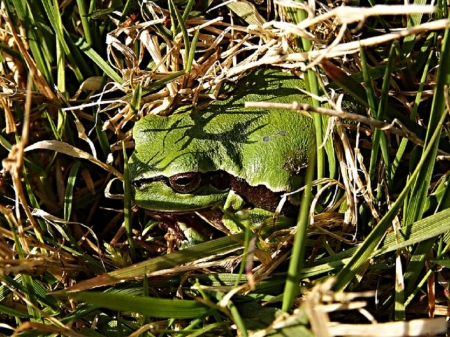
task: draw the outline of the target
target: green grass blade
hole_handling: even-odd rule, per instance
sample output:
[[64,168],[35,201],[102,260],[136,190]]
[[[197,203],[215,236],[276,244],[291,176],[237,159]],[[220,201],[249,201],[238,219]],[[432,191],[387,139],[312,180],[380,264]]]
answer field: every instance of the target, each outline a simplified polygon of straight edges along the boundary
[[191,70],[194,58],[200,32],[200,30],[197,30],[195,34],[191,43],[190,48],[189,54],[186,66],[186,73],[189,73]]
[[[441,60],[437,77],[437,81],[431,109],[431,113],[425,143],[426,146],[431,148],[430,153],[426,155],[424,167],[414,179],[414,184],[412,189],[410,198],[407,202],[407,207],[408,211],[405,215],[404,220],[406,227],[417,220],[421,219],[425,211],[427,194],[430,189],[431,178],[433,173],[438,146],[438,142],[434,137],[435,132],[440,134],[441,128],[440,120],[446,117],[447,113],[445,109],[445,94],[446,87],[450,82],[450,43],[449,30],[446,29],[442,43]],[[405,272],[405,281],[406,285],[405,292],[408,296],[416,287],[416,282],[424,266],[424,261],[429,255],[435,240],[431,239],[419,244],[411,257],[410,262]]]
[[132,206],[131,198],[132,200],[131,193],[131,181],[129,176],[128,163],[128,157],[126,151],[125,145],[126,144],[122,143],[123,154],[124,158],[124,178],[123,182],[124,186],[124,215],[125,227],[126,233],[130,247],[130,253],[132,261],[136,261],[136,253],[135,246],[133,238],[132,225],[132,219],[131,204]]
[[[44,0],[42,3],[44,7],[47,16],[52,28],[56,35],[59,46],[64,52],[64,53],[68,58],[71,64],[76,64],[75,60],[72,58],[72,54],[70,49],[65,39],[63,24],[62,19],[62,14],[60,13],[58,4],[56,2],[53,4],[51,0]],[[73,69],[78,80],[82,82],[83,76],[79,71],[77,67],[74,67]],[[59,59],[58,62],[62,62]]]
[[[415,38],[416,40],[416,36],[417,35],[413,34],[408,36],[403,39],[402,47],[401,51],[403,55],[407,55],[410,54],[414,46]],[[414,14],[410,15],[408,19],[407,28],[410,28],[419,25],[422,19],[423,15],[422,13],[417,13],[419,14]],[[427,1],[425,0],[414,0],[414,5],[425,5]]]
[[411,193],[411,197],[408,201],[408,211],[405,215],[405,224],[408,225],[421,218],[425,210],[425,202],[426,196],[430,187],[431,176],[433,172],[438,145],[438,142],[432,142],[435,131],[440,131],[439,124],[440,119],[446,114],[445,107],[445,98],[444,96],[445,86],[450,83],[450,47],[449,30],[446,29],[442,43],[441,60],[437,77],[437,81],[431,109],[431,113],[424,146],[432,146],[431,152],[426,159],[424,168],[415,179]]
[[78,171],[81,164],[81,162],[77,160],[72,167],[69,173],[68,183],[67,183],[64,201],[64,217],[65,221],[70,221],[72,210],[73,192],[75,184]]
[[423,166],[434,147],[433,142],[437,140],[440,133],[440,129],[445,119],[445,115],[443,115],[431,139],[431,144],[425,148],[421,159],[413,173],[411,178],[406,185],[391,208],[377,225],[368,236],[352,257],[349,263],[347,263],[337,276],[337,281],[333,288],[337,291],[343,291],[364,265],[367,263],[370,256],[377,245],[382,238],[394,219],[407,196],[412,186],[412,183],[417,177],[421,171]]
[[[442,211],[423,219],[406,228],[398,229],[398,236],[393,232],[387,234],[380,246],[373,253],[370,257],[377,257],[393,251],[402,249],[406,247],[414,245],[428,239],[435,238],[450,231],[450,209]],[[355,247],[326,258],[321,259],[315,262],[310,266],[304,268],[302,277],[307,278],[338,270],[349,261],[351,256],[354,255],[359,247]]]
[[[183,18],[176,7],[173,1],[174,0],[169,0],[168,5],[169,3],[169,7],[170,13],[172,17],[172,22],[177,22],[179,27],[175,27],[175,32],[181,31],[183,37],[185,49],[185,62],[187,62],[189,58],[190,49],[190,45],[188,33]],[[186,63],[185,65],[185,70],[186,68]]]
[[87,46],[90,47],[92,46],[91,30],[90,25],[89,23],[90,19],[88,15],[89,14],[86,9],[86,5],[85,1],[81,0],[77,0],[77,3],[81,21],[84,37],[86,41]]
[[[27,39],[35,64],[43,75],[49,85],[54,84],[51,72],[51,65],[53,61],[52,51],[55,50],[53,42],[49,44],[51,35],[45,33],[45,30],[41,28],[47,26],[43,19],[45,16],[40,10],[40,2],[35,3],[22,0],[17,1],[4,1],[5,5],[10,17],[14,17],[17,13],[17,18],[21,23],[27,35]],[[38,21],[35,17],[41,18]]]
[[[378,152],[380,141],[381,143],[381,149],[386,170],[386,171],[390,171],[390,161],[386,138],[384,132],[375,128],[372,143],[372,150],[370,159],[369,170],[369,175],[371,180],[374,180],[375,171],[378,160]],[[391,45],[391,49],[389,55],[388,62],[386,66],[382,87],[382,91],[375,118],[380,120],[384,120],[384,112],[387,108],[388,100],[389,89],[392,70],[394,62],[395,56],[395,47]],[[389,186],[393,177],[389,174],[386,175],[389,180],[388,184]]]
[[113,81],[117,83],[122,84],[124,81],[108,63],[108,62],[103,59],[97,52],[84,41],[78,43],[79,47],[97,66],[104,71],[105,74],[110,77]]
[[139,82],[134,89],[132,95],[132,99],[130,103],[130,110],[134,113],[138,112],[139,111],[142,97],[142,88]]
[[[164,79],[157,80],[153,82],[149,85],[143,88],[142,87],[141,97],[143,97],[148,94],[161,88],[167,84],[173,81],[186,74],[187,73],[183,70],[182,70],[169,75],[163,78]],[[134,93],[130,93],[120,98],[120,102],[126,102],[130,103],[132,101]],[[123,105],[123,103],[112,103],[105,108],[105,110],[113,109]]]
[[[425,83],[428,75],[428,70],[433,57],[434,52],[430,51],[428,54],[428,57],[423,70],[422,75],[420,82],[413,109],[411,113],[410,118],[412,121],[416,117],[418,109],[419,108]],[[408,138],[403,138],[401,143],[396,153],[395,159],[393,161],[391,171],[391,177],[393,178],[395,175],[405,152],[408,142]]]
[[312,147],[309,153],[308,166],[305,180],[306,186],[303,195],[300,210],[297,221],[297,231],[295,237],[288,271],[288,275],[284,292],[282,310],[286,311],[286,312],[290,310],[299,291],[299,284],[304,261],[304,257],[306,249],[307,231],[310,221],[309,211],[312,199],[312,195],[310,192],[312,189],[312,182],[315,166],[315,155],[312,149],[316,147]]
[[113,284],[120,282],[124,279],[129,279],[143,277],[143,275],[149,274],[164,269],[169,269],[186,263],[193,262],[206,257],[218,254],[222,254],[243,248],[243,245],[245,233],[240,233],[235,235],[225,237],[213,240],[187,248],[181,251],[177,251],[165,256],[159,256],[137,264],[117,270],[111,272],[79,283],[75,286],[67,290],[72,291],[77,291],[87,289],[94,286]]
[[[320,89],[319,82],[316,73],[313,69],[308,69],[304,74],[306,87],[309,92],[317,97],[320,96]],[[316,143],[318,147],[323,141],[328,118],[317,114],[313,114],[316,136]],[[325,150],[321,147],[316,148],[317,157],[316,161],[317,171],[317,179],[324,177],[325,171]],[[307,19],[307,15],[306,11],[301,9],[297,10],[289,9],[288,13],[294,23],[299,23]],[[312,46],[311,41],[303,37],[301,38],[297,37],[296,39],[298,47],[302,50],[307,52],[311,50]],[[320,104],[318,100],[310,98],[311,106],[319,108]],[[305,2],[299,0],[299,4]]]
[[87,292],[73,293],[69,294],[62,292],[57,296],[68,296],[78,301],[82,301],[93,305],[99,308],[106,308],[112,310],[139,313],[150,317],[183,319],[194,318],[208,314],[210,310],[206,305],[194,300],[172,300],[147,297],[142,297],[119,294],[92,292]]

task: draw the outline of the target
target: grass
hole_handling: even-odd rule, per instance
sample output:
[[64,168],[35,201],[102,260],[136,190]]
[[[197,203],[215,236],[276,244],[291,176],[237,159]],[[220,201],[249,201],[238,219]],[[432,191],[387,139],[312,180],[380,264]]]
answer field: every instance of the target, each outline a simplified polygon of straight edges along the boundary
[[[407,336],[410,330],[433,334],[445,332],[445,318],[448,314],[448,252],[450,245],[449,196],[448,87],[450,80],[450,52],[447,9],[442,1],[433,6],[410,6],[330,7],[316,2],[316,10],[272,3],[272,7],[241,2],[218,6],[218,2],[171,1],[158,4],[112,1],[101,8],[98,1],[63,2],[45,0],[38,2],[4,0],[2,14],[0,47],[1,83],[0,152],[3,168],[0,179],[0,335],[128,336],[185,335],[311,335],[324,336],[365,334]],[[296,106],[313,114],[319,148],[309,166],[309,179],[297,223],[265,240],[244,233],[221,237],[181,250],[162,221],[133,206],[126,163],[134,148],[132,133],[134,122],[148,114],[170,114],[176,107],[212,96],[250,70],[270,66],[304,75],[310,102]]]

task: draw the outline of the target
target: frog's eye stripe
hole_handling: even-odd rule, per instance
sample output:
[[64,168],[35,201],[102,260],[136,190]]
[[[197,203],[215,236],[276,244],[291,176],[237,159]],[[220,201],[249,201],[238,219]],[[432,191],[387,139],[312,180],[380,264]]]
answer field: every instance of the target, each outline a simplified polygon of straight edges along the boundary
[[230,179],[229,174],[223,171],[215,171],[213,172],[204,173],[198,172],[189,172],[177,174],[169,177],[161,176],[150,178],[137,179],[132,181],[132,185],[139,190],[144,188],[145,186],[157,181],[162,182],[173,189],[176,192],[182,194],[187,194],[195,192],[200,187],[208,184],[221,191],[225,191],[230,189]]

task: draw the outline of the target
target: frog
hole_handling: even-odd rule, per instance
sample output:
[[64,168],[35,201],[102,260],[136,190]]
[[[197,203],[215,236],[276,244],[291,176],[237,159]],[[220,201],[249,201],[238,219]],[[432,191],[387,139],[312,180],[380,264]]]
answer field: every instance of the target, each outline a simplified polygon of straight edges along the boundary
[[[291,103],[295,101],[306,101],[299,89],[304,88],[303,80],[292,74],[273,69],[260,69],[247,74],[237,82],[236,87],[225,99],[216,100],[205,108],[191,108],[169,116],[149,115],[139,120],[134,126],[133,133],[135,148],[129,160],[129,171],[132,188],[132,194],[135,204],[157,215],[198,214],[213,209],[230,210],[235,213],[247,209],[259,209],[255,218],[267,216],[279,209],[281,199],[287,194],[281,211],[291,216],[298,212],[300,198],[298,193],[292,193],[303,187],[309,152],[315,150],[315,132],[312,118],[297,111],[262,108],[245,108],[245,102],[254,101],[262,102]],[[236,233],[240,228],[230,229],[231,220],[222,231]]]

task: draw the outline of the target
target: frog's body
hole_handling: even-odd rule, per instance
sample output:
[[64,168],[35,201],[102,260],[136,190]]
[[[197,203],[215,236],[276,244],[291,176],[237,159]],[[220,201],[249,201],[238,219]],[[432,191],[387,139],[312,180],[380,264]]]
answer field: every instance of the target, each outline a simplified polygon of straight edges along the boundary
[[[261,109],[244,109],[244,102],[251,101],[276,102],[289,103],[302,100],[302,96],[298,88],[303,87],[303,81],[291,75],[271,70],[258,70],[239,81],[237,90],[230,94],[226,100],[215,102],[205,109],[163,117],[152,115],[145,117],[136,124],[134,131],[136,146],[130,161],[130,176],[132,180],[135,203],[149,210],[160,212],[189,212],[224,203],[231,189],[238,194],[244,195],[244,199],[254,206],[273,210],[273,202],[268,202],[268,195],[277,195],[295,190],[301,187],[303,182],[302,174],[307,164],[308,150],[314,143],[314,129],[312,119],[294,111]],[[298,200],[293,197],[290,202],[297,204]]]

